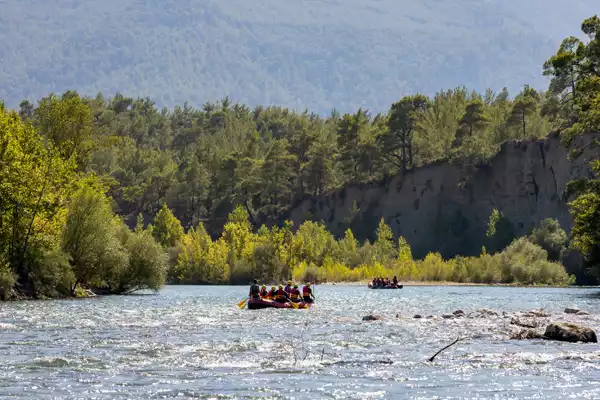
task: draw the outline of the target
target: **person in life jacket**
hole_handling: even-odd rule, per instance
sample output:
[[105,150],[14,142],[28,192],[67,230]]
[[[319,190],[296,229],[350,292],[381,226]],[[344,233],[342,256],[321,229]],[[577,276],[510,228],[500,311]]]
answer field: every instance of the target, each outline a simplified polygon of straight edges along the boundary
[[290,298],[293,302],[297,302],[301,301],[301,293],[299,289],[297,284],[294,284],[292,289],[290,291]]
[[275,299],[277,290],[275,286],[272,286],[270,291],[268,293],[267,298],[271,299],[271,300]]
[[289,295],[292,287],[292,283],[291,281],[287,281],[287,284],[284,289],[287,294]]
[[314,302],[314,297],[312,293],[312,291],[310,287],[310,283],[306,283],[302,290],[302,295],[305,303],[310,303]]
[[266,285],[263,284],[260,291],[260,295],[263,299],[264,298],[268,296],[267,288]]
[[256,279],[253,282],[253,283],[250,288],[249,297],[252,299],[260,299],[260,288]]
[[283,287],[283,285],[279,285],[279,289],[277,291],[275,295],[275,300],[278,302],[284,303],[290,301],[290,300],[287,293],[286,292]]

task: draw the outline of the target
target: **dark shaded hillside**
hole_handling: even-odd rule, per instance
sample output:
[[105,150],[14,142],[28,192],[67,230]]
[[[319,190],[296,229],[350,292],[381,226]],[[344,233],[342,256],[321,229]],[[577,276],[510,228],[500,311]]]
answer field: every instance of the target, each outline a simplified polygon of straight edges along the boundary
[[594,10],[592,0],[578,0],[565,7],[563,1],[489,1],[484,3],[463,0],[450,2],[430,0],[421,2],[384,0],[376,2],[342,1],[229,1],[160,0],[141,3],[131,0],[81,1],[83,0],[0,1],[0,61],[0,96],[12,107],[25,98],[33,100],[52,91],[60,92],[73,88],[84,94],[123,92],[130,96],[147,95],[162,105],[181,104],[186,101],[197,106],[227,94],[234,100],[250,104],[278,104],[298,109],[306,108],[325,114],[334,108],[349,112],[360,107],[381,111],[404,94],[420,91],[430,95],[440,88],[462,85],[480,90],[490,87],[498,90],[505,86],[514,92],[527,82],[537,88],[545,86],[539,67],[555,50],[562,36],[576,33],[577,23]]

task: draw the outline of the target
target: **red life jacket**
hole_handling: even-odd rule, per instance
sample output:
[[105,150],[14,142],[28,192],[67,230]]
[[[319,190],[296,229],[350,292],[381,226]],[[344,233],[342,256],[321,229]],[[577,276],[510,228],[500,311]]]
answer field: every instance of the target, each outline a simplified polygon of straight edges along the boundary
[[295,288],[292,288],[290,291],[290,297],[293,299],[299,299],[300,297],[300,293],[299,289]]
[[283,299],[287,298],[287,294],[284,289],[279,289],[278,291],[277,289],[276,296],[278,298]]
[[311,289],[309,287],[305,286],[304,286],[302,290],[302,293],[304,297],[307,297],[311,295]]

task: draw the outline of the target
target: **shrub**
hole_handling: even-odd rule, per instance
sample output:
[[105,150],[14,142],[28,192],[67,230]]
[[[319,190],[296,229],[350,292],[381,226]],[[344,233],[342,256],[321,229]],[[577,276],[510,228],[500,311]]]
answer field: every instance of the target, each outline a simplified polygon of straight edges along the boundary
[[7,300],[10,296],[12,290],[16,283],[17,276],[6,262],[0,262],[0,300]]
[[561,227],[557,220],[548,218],[548,219],[543,220],[538,228],[534,229],[529,237],[529,240],[538,245],[548,252],[548,258],[553,261],[557,261],[561,259],[567,248],[567,244],[568,238],[566,232]]
[[155,240],[150,232],[148,230],[139,232],[126,232],[124,245],[129,254],[129,259],[127,264],[120,270],[115,270],[110,283],[111,290],[115,293],[129,293],[140,290],[148,289],[158,291],[164,284],[166,279],[167,265],[167,257],[161,245]]

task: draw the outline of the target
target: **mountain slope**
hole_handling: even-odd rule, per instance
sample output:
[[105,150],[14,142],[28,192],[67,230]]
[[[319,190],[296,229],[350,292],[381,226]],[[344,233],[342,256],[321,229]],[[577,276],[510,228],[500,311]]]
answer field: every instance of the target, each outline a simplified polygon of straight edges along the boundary
[[0,97],[12,107],[25,98],[33,100],[52,91],[60,92],[72,88],[89,95],[100,91],[110,94],[120,91],[132,96],[149,96],[160,104],[170,106],[188,101],[194,106],[229,95],[232,99],[252,104],[279,104],[298,109],[305,108],[326,114],[333,108],[349,111],[362,107],[378,111],[386,109],[403,94],[418,91],[430,94],[439,89],[462,85],[481,90],[490,87],[497,90],[507,85],[514,93],[526,82],[543,89],[545,82],[541,75],[541,65],[555,50],[560,40],[568,34],[577,34],[582,19],[595,13],[593,0],[574,0],[567,8],[564,1],[469,0],[441,1],[382,0],[365,2],[354,0],[247,1],[243,0],[154,0],[143,2],[135,0],[31,0],[27,2],[0,0],[0,61]]

